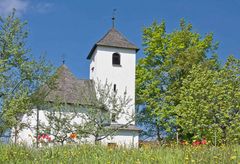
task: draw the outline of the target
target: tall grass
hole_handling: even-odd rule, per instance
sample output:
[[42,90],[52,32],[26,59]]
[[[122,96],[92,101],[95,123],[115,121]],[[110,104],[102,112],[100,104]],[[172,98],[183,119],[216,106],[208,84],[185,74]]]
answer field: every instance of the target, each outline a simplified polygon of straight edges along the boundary
[[240,146],[229,146],[213,147],[203,146],[199,147],[185,146],[175,146],[152,148],[129,149],[119,148],[113,149],[101,146],[87,145],[70,145],[53,147],[36,149],[37,148],[30,148],[22,146],[8,145],[0,145],[0,163],[82,163],[86,164],[97,163],[140,163],[146,164],[151,163],[175,164],[188,163],[205,163],[209,164],[214,163],[229,163],[240,164]]

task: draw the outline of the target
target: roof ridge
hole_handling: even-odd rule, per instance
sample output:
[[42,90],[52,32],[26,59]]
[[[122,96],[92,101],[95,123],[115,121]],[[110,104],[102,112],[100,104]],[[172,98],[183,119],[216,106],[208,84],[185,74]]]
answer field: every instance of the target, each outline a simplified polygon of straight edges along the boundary
[[64,72],[65,69],[65,73],[66,72],[75,79],[77,80],[78,79],[72,72],[65,64],[63,64],[59,67],[58,68],[56,72],[56,74],[60,74]]
[[126,36],[116,29],[114,28],[111,29],[113,30],[119,34],[123,39],[132,44],[135,46],[135,45],[128,40]]
[[139,50],[132,42],[128,41],[128,39],[120,32],[115,28],[111,28],[96,44],[95,43],[89,54],[87,58],[88,59],[90,59],[97,46],[101,46],[112,47],[121,48],[130,49],[138,51]]
[[107,32],[101,39],[97,41],[97,43],[104,39],[111,31],[113,28],[111,28],[111,29],[107,31]]
[[91,103],[95,101],[95,90],[93,82],[90,80],[81,80],[76,77],[65,64],[62,64],[57,70],[55,74],[57,75],[55,82],[56,82],[54,88],[50,88],[46,85],[41,89],[46,93],[48,93],[45,98],[45,101],[53,102],[56,101],[65,102],[70,104],[74,104],[91,105]]
[[[97,44],[102,44],[102,43],[100,42],[104,42],[106,39],[110,39],[108,38],[107,37],[112,34],[113,36],[114,32],[118,34],[118,36],[115,35],[113,38],[109,38],[112,40],[107,40],[107,42],[113,42],[114,42],[114,40],[115,38],[117,43],[118,40],[117,39],[123,40],[127,43],[124,44],[131,44],[129,45],[125,45],[121,47],[124,48],[129,48],[138,49],[135,45],[128,40],[124,35],[115,28],[111,28],[104,36],[102,39],[95,44],[99,45]],[[108,43],[103,43],[104,44],[106,44],[107,47],[108,46],[113,46]],[[117,46],[117,47],[121,45],[114,45]]]

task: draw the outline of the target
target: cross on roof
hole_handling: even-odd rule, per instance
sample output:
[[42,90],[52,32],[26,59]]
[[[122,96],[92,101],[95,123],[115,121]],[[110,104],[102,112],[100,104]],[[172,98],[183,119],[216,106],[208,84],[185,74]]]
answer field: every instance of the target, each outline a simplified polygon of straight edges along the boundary
[[115,26],[115,18],[116,10],[118,9],[113,9],[113,12],[112,16],[113,14],[112,19],[112,28],[116,27]]
[[62,54],[62,63],[64,66],[65,62],[65,54]]

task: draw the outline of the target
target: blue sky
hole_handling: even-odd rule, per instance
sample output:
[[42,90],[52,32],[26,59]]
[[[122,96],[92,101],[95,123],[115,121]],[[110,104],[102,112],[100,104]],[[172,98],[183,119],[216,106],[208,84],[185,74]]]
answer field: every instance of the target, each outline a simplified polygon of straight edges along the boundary
[[56,66],[61,65],[62,55],[65,54],[66,64],[78,78],[88,79],[89,73],[89,61],[85,58],[96,41],[98,41],[111,27],[111,22],[112,10],[116,7],[116,26],[118,30],[126,36],[129,40],[137,45],[141,49],[138,53],[138,58],[143,57],[142,46],[142,41],[141,37],[143,28],[150,25],[155,20],[159,22],[164,19],[166,22],[168,33],[178,28],[180,18],[184,18],[189,22],[193,24],[194,31],[198,31],[203,35],[213,31],[215,40],[220,42],[219,48],[217,52],[222,62],[225,61],[228,55],[233,54],[235,57],[240,58],[240,0],[149,0],[145,1],[135,0],[90,0],[86,1],[72,0],[0,0],[0,15],[4,16],[8,14],[13,7],[17,9],[19,17],[23,20],[27,20],[30,33],[28,40],[28,45],[31,49],[33,55],[37,57],[46,52],[46,58]]

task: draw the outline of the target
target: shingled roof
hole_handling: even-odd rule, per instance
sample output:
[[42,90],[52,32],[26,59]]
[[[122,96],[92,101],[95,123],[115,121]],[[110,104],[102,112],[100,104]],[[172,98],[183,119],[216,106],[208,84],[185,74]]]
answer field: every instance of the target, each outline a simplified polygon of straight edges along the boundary
[[64,63],[61,67],[59,67],[56,73],[56,79],[54,89],[50,89],[49,87],[44,86],[44,91],[48,93],[45,99],[46,101],[53,102],[57,101],[71,104],[90,105],[91,105],[92,102],[96,100],[96,96],[94,86],[94,84],[92,80],[80,80],[75,77],[67,67]]
[[87,57],[87,59],[91,59],[91,57],[97,46],[101,46],[114,47],[121,48],[132,49],[138,51],[139,49],[134,44],[130,42],[118,31],[114,28],[111,28],[103,38],[101,39],[94,45],[89,54]]

